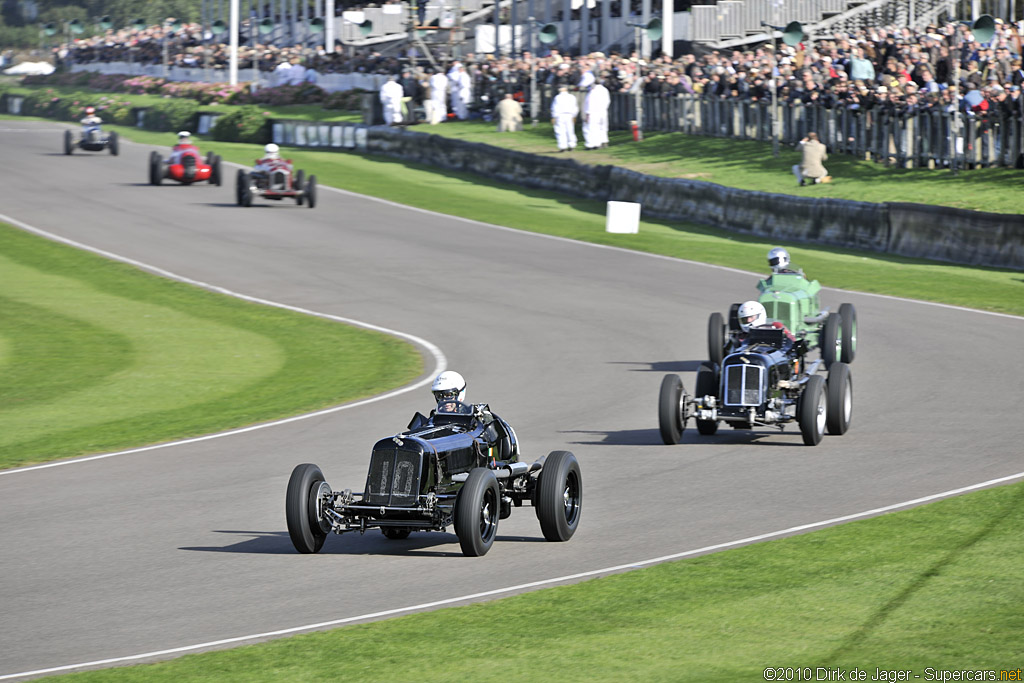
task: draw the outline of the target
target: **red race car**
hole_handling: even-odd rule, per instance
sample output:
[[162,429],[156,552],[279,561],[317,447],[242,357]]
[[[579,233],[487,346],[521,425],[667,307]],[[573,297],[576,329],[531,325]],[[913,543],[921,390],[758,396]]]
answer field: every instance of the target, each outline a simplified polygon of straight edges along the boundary
[[221,159],[218,155],[211,153],[203,160],[197,147],[191,143],[189,132],[181,132],[179,136],[179,142],[172,150],[171,157],[165,160],[156,150],[151,153],[149,161],[149,179],[151,185],[160,185],[165,177],[185,184],[190,184],[198,182],[209,182],[218,186],[221,185]]

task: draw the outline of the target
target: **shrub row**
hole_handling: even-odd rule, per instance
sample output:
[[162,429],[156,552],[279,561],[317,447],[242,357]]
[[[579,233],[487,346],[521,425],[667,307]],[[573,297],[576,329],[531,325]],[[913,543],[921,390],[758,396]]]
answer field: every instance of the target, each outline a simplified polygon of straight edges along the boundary
[[[62,95],[51,89],[33,91],[24,97],[21,114],[67,121],[77,121],[84,117],[86,107],[93,106],[104,122],[132,126],[136,125],[136,106],[132,103],[112,95],[97,95],[80,92]],[[232,108],[218,118],[211,132],[214,140],[263,144],[270,140],[270,120],[258,106],[246,105]],[[158,132],[172,132],[182,130],[194,130],[197,126],[201,105],[196,100],[180,98],[167,98],[146,108],[142,124],[145,129]]]

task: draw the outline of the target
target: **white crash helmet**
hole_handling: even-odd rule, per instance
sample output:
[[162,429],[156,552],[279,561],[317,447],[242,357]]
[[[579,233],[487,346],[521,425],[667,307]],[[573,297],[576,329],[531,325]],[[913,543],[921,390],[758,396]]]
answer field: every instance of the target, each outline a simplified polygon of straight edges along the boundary
[[770,250],[767,256],[768,262],[772,272],[779,272],[789,266],[790,262],[790,257],[788,251],[781,247],[777,247]]
[[180,131],[178,134],[179,143],[185,143],[189,142],[189,138],[191,137],[191,133],[188,131]]
[[264,147],[264,151],[267,158],[274,159],[278,159],[279,155],[280,149],[278,145],[273,143],[269,143]]
[[454,371],[444,371],[437,376],[432,385],[431,389],[437,401],[456,399],[461,402],[464,401],[466,390],[466,382],[462,375]]
[[85,109],[85,113],[90,116],[95,114],[95,108],[90,106]]
[[749,332],[751,327],[758,327],[767,323],[767,319],[766,310],[760,302],[751,300],[742,303],[737,311],[737,316],[741,329],[745,332]]

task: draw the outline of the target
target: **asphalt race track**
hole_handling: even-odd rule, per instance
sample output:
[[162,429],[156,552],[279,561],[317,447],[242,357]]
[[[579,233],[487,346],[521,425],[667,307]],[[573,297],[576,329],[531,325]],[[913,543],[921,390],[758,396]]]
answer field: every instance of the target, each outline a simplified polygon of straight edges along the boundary
[[120,154],[62,154],[59,125],[0,120],[0,213],[49,232],[236,292],[399,330],[434,342],[468,381],[468,400],[488,403],[518,431],[527,461],[561,448],[578,455],[586,489],[581,529],[568,544],[546,543],[531,509],[518,509],[500,525],[498,541],[484,558],[464,558],[454,533],[415,534],[406,541],[388,541],[378,532],[329,537],[321,555],[301,556],[290,545],[283,512],[286,482],[295,464],[315,461],[335,488],[362,490],[371,443],[403,429],[414,411],[432,408],[428,388],[310,419],[186,445],[0,476],[0,676],[166,650],[355,617],[624,565],[867,511],[1021,473],[1024,378],[1017,358],[1003,354],[1008,341],[1024,337],[1024,319],[834,290],[823,291],[824,305],[856,304],[860,347],[852,368],[855,396],[852,429],[813,448],[802,446],[798,428],[752,433],[724,428],[713,438],[699,437],[691,421],[680,446],[661,446],[657,422],[658,387],[665,372],[678,372],[689,390],[705,351],[707,314],[755,295],[756,275],[489,227],[321,188],[316,210],[257,199],[249,210],[234,206],[234,168],[225,165],[225,186],[147,185],[147,146],[124,143]]

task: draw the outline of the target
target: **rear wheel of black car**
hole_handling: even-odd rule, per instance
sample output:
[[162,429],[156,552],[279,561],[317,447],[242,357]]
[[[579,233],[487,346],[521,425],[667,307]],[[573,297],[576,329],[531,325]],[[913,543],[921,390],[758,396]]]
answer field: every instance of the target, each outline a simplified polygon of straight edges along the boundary
[[822,358],[827,368],[840,359],[843,353],[842,346],[842,323],[840,314],[830,314],[827,318],[822,331],[820,344]]
[[390,540],[403,540],[409,537],[410,533],[410,529],[405,529],[389,527],[383,527],[381,530],[384,536]]
[[307,463],[295,467],[289,480],[286,497],[286,518],[289,535],[296,550],[301,553],[308,554],[318,552],[322,547],[331,527],[324,515],[323,507],[326,502],[325,497],[331,493],[318,466]]
[[553,451],[548,456],[538,477],[536,498],[537,514],[545,540],[562,542],[570,539],[578,528],[582,507],[582,482],[578,461],[572,453],[567,451]]
[[67,155],[72,155],[74,146],[73,137],[73,133],[69,130],[65,130],[64,139],[64,153]]
[[292,182],[292,189],[297,192],[296,197],[297,205],[302,206],[304,202],[303,188],[305,175],[303,170],[298,170],[295,175]]
[[853,397],[851,367],[843,362],[835,362],[829,370],[826,390],[827,398],[827,430],[830,435],[840,435],[845,434],[849,427],[852,416],[852,403]]
[[827,418],[827,406],[825,386],[825,379],[820,375],[812,375],[806,384],[798,402],[797,414],[804,445],[813,446],[819,444],[823,437],[825,430]]
[[[718,388],[718,374],[713,366],[707,363],[702,363],[698,370],[696,381],[695,394],[698,399],[707,395],[717,396]],[[718,420],[704,420],[697,418],[696,425],[698,432],[702,435],[708,436],[713,435],[717,432],[718,424]]]
[[486,468],[473,468],[457,497],[454,525],[464,556],[481,556],[487,553],[493,543],[496,536],[500,512],[500,497],[498,483],[493,471]]
[[851,304],[845,303],[840,305],[839,312],[841,323],[841,343],[842,345],[840,357],[841,361],[848,364],[853,362],[856,354],[857,332],[857,320],[855,307]]
[[209,164],[211,167],[210,183],[219,186],[222,184],[221,167],[221,157],[215,154],[211,154],[212,158],[212,163]]
[[720,367],[724,358],[725,336],[725,326],[722,315],[718,312],[714,312],[709,316],[707,337],[708,345],[708,356],[711,362]]
[[108,147],[111,155],[116,156],[119,154],[119,139],[118,135],[116,131],[109,132],[108,141]]
[[160,185],[163,177],[162,159],[158,151],[152,151],[149,160],[149,179],[151,185]]
[[310,175],[308,180],[304,183],[304,192],[306,201],[310,209],[315,208],[316,201],[317,183],[315,175]]
[[668,445],[678,444],[685,427],[685,421],[683,414],[684,387],[678,375],[670,374],[664,377],[661,385],[659,401],[659,428],[664,443]]

